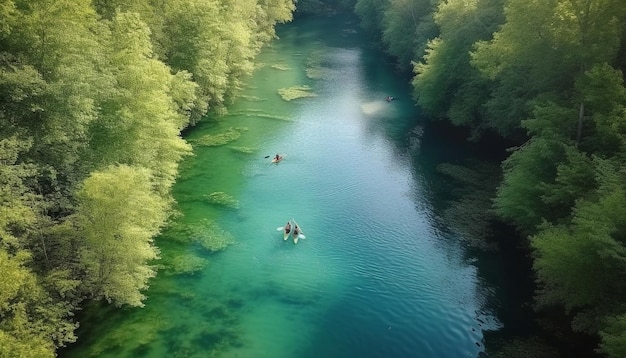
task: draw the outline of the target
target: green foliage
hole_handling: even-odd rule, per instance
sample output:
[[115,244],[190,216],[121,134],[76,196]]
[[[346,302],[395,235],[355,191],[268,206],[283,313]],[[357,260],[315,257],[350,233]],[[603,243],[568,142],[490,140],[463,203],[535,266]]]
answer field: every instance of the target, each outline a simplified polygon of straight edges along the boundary
[[573,210],[571,221],[557,225],[545,224],[531,242],[537,256],[534,265],[541,286],[538,296],[538,302],[543,305],[561,305],[571,312],[575,312],[575,328],[591,333],[600,331],[603,338],[602,349],[605,353],[616,354],[624,348],[617,338],[624,334],[619,315],[623,306],[622,299],[626,293],[624,270],[626,266],[626,246],[623,239],[626,234],[626,190],[624,184],[625,172],[614,163],[606,160],[594,159],[597,187],[584,198],[577,201]]
[[32,193],[25,183],[36,174],[35,166],[18,162],[18,157],[31,146],[29,141],[21,141],[16,137],[0,138],[0,246],[5,246],[11,248],[18,248],[24,246],[23,238],[39,218],[36,210],[39,205],[40,197]]
[[433,18],[433,3],[429,0],[392,0],[385,10],[382,22],[382,39],[389,53],[397,58],[400,69],[408,69],[412,61],[420,58],[424,55],[427,41],[437,35],[437,30]]
[[296,3],[297,7],[295,13],[296,16],[312,15],[319,14],[326,14],[338,12],[351,12],[354,8],[356,0],[298,0]]
[[626,288],[621,278],[623,269],[626,265],[626,248],[621,240],[626,229],[626,208],[622,205],[626,200],[626,191],[619,178],[608,163],[600,162],[598,168],[598,179],[601,184],[593,197],[578,202],[574,210],[572,222],[569,228],[547,226],[532,242],[539,255],[535,265],[540,279],[548,288],[543,289],[541,297],[547,303],[562,303],[568,310],[592,305],[609,304],[614,296],[624,292]]
[[292,0],[255,1],[251,0],[239,1],[225,0],[217,1],[185,0],[168,3],[164,10],[162,32],[157,41],[167,63],[176,70],[184,70],[194,74],[194,80],[198,85],[190,122],[196,123],[211,106],[218,108],[235,96],[242,87],[242,79],[254,69],[252,60],[264,44],[275,37],[274,26],[277,22],[288,22],[295,7]]
[[600,347],[601,351],[609,357],[622,357],[626,356],[626,314],[622,314],[617,316],[608,318],[606,326],[600,333],[602,340]]
[[540,97],[566,97],[575,82],[575,76],[585,69],[601,63],[614,61],[617,49],[618,29],[617,24],[624,15],[624,11],[616,8],[618,0],[532,1],[509,0],[505,7],[506,20],[503,26],[495,33],[492,41],[479,41],[472,55],[472,62],[487,78],[497,81],[491,99],[487,104],[489,120],[492,126],[505,135],[510,134],[518,128],[520,119],[527,117],[531,109],[528,102]]
[[[177,164],[192,148],[179,137],[180,130],[187,124],[187,119],[177,108],[176,103],[189,103],[191,85],[185,75],[173,76],[165,65],[151,57],[151,47],[148,28],[135,14],[119,14],[111,23],[111,30],[109,46],[115,54],[110,57],[111,70],[117,87],[103,103],[101,117],[91,127],[92,142],[91,151],[94,162],[100,160],[96,168],[117,163],[147,167],[159,174],[154,177],[158,188],[162,193],[166,193],[177,175]],[[176,90],[176,99],[169,96]]]
[[[135,1],[105,0],[0,0],[0,198],[0,357],[53,357],[55,348],[75,340],[72,312],[84,298],[104,298],[119,305],[142,306],[142,293],[156,269],[149,264],[159,253],[152,241],[170,213],[170,189],[178,173],[178,164],[192,149],[180,136],[180,131],[199,120],[211,105],[217,110],[241,88],[241,80],[254,69],[253,59],[263,45],[275,37],[274,24],[290,20],[295,5],[292,0]],[[201,243],[211,250],[225,246],[229,236],[212,227],[214,242],[201,235]]]
[[79,205],[75,220],[84,237],[84,241],[80,250],[80,260],[85,269],[85,290],[96,298],[104,298],[119,305],[143,306],[144,297],[140,291],[146,288],[148,279],[155,275],[154,268],[147,264],[158,257],[158,251],[151,238],[158,233],[166,218],[167,202],[152,190],[150,171],[146,169],[122,165],[111,167],[91,174],[78,193]]
[[37,276],[24,266],[29,262],[30,255],[24,251],[18,251],[15,256],[8,254],[5,250],[0,248],[0,301],[0,357],[54,357],[55,348],[75,341],[74,330],[77,326],[67,320],[71,310],[68,305],[53,300],[37,281]]
[[526,233],[532,233],[544,219],[554,218],[552,209],[540,200],[546,193],[545,183],[554,183],[557,171],[557,164],[564,159],[564,147],[558,142],[541,138],[537,138],[530,141],[514,152],[503,162],[504,179],[498,190],[497,196],[495,200],[495,208],[500,216],[514,223]]
[[488,126],[484,123],[485,111],[482,104],[489,95],[489,81],[483,78],[470,63],[470,51],[476,41],[489,39],[493,31],[501,22],[502,5],[500,0],[467,1],[463,0],[441,2],[434,15],[434,20],[439,28],[439,36],[428,41],[428,48],[422,62],[414,63],[415,76],[413,80],[414,96],[420,105],[434,116],[447,118],[456,125],[469,126],[477,131]]
[[361,25],[366,31],[379,36],[382,32],[384,30],[383,21],[385,10],[390,3],[390,0],[357,0],[355,7],[355,13],[361,18]]
[[626,148],[626,95],[622,71],[617,70],[606,64],[595,66],[578,78],[575,88],[582,98],[586,113],[589,119],[585,119],[584,131],[580,143],[583,149],[606,158],[623,153]]
[[553,183],[543,182],[544,195],[540,199],[548,205],[555,208],[559,208],[564,218],[569,215],[569,208],[573,208],[578,199],[585,196],[580,194],[587,193],[597,187],[595,167],[592,161],[588,156],[571,146],[565,146],[565,158],[557,166],[556,176]]

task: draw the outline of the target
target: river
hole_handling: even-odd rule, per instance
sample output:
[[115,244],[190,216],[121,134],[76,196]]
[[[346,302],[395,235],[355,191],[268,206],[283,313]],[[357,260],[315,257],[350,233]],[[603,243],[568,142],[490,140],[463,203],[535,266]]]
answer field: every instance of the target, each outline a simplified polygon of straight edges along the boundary
[[[410,97],[410,88],[378,51],[368,46],[355,21],[338,17],[302,19],[279,28],[279,38],[258,57],[258,68],[240,97],[219,120],[205,121],[185,135],[194,146],[194,156],[184,161],[174,193],[181,214],[158,240],[164,268],[152,282],[144,308],[91,307],[81,315],[80,341],[64,352],[63,357],[302,357],[390,357],[478,357],[484,350],[484,333],[500,329],[502,325],[489,301],[495,289],[479,275],[476,260],[468,258],[466,247],[433,207],[434,162],[452,148],[436,143],[425,147],[423,122]],[[292,217],[302,226],[305,237],[296,244],[290,239],[285,242],[279,229]],[[285,87],[308,97],[285,101],[278,92]],[[216,252],[207,239],[216,236],[229,246]],[[275,153],[286,155],[279,164],[269,163]],[[226,133],[223,146],[216,143]],[[387,103],[388,94],[397,98]]]

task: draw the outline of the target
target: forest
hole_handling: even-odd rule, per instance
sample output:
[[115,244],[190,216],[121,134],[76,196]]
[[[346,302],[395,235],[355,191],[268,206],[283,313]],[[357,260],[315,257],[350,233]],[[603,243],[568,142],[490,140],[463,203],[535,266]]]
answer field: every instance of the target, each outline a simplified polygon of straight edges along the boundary
[[157,272],[154,262],[160,253],[153,241],[174,213],[171,192],[181,159],[192,154],[190,145],[180,136],[183,130],[224,111],[254,68],[254,59],[263,46],[275,39],[275,26],[297,16],[341,7],[357,13],[363,27],[397,62],[398,68],[411,80],[415,102],[435,120],[443,120],[468,130],[468,140],[478,141],[487,134],[496,134],[514,144],[502,166],[502,180],[493,195],[492,215],[517,227],[520,242],[532,256],[536,288],[534,310],[563,312],[574,330],[597,338],[599,355],[626,357],[626,90],[623,71],[626,67],[626,8],[621,0],[297,0],[27,0],[0,0],[0,357],[54,357],[57,349],[76,341],[76,313],[85,301],[102,300],[118,306],[143,306],[143,292]]
[[571,324],[571,329],[597,338],[597,353],[609,357],[626,357],[626,91],[623,72],[626,68],[626,8],[621,0],[357,0],[355,8],[364,28],[383,43],[387,52],[395,57],[400,71],[412,71],[413,98],[434,120],[441,119],[468,130],[468,140],[479,140],[487,134],[495,134],[513,143],[502,165],[502,180],[494,192],[491,211],[500,220],[514,225],[519,233],[518,244],[528,248],[536,285],[534,308],[537,312],[561,312]]

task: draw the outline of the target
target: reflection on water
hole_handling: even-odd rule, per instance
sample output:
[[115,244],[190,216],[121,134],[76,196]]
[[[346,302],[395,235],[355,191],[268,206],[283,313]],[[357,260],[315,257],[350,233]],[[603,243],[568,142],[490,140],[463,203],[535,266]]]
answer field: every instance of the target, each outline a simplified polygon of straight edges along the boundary
[[369,102],[361,104],[361,109],[364,114],[369,116],[379,114],[389,107],[387,106],[387,102],[383,100],[379,100],[381,101],[377,101]]
[[[196,155],[188,161],[174,191],[183,215],[158,239],[165,268],[151,286],[145,308],[101,316],[102,310],[90,310],[80,334],[83,340],[64,355],[70,357],[208,357],[477,357],[483,350],[483,332],[500,326],[486,304],[490,290],[479,280],[476,267],[465,259],[464,248],[432,210],[428,173],[420,164],[430,159],[420,145],[423,131],[410,100],[385,102],[385,95],[403,93],[409,99],[407,87],[380,58],[379,54],[365,48],[353,24],[336,18],[300,20],[281,29],[281,38],[260,57],[261,65],[244,94],[220,121],[205,123],[189,134]],[[283,240],[279,227],[294,217],[307,235],[297,244]],[[317,96],[284,100],[277,91],[307,85]],[[225,250],[215,252],[211,239],[224,237]],[[231,139],[221,135],[235,128],[247,128]],[[278,165],[269,162],[275,152],[287,155]],[[225,139],[220,145],[207,146],[202,143]]]

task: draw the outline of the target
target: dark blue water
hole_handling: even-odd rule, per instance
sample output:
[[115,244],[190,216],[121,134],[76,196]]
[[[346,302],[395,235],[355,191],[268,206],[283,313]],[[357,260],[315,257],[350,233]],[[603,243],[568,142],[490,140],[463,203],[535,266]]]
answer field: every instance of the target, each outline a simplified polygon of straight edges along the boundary
[[[132,357],[442,357],[477,357],[483,350],[483,333],[501,326],[488,304],[491,288],[479,278],[476,266],[466,259],[466,249],[433,209],[432,162],[437,154],[422,150],[422,125],[404,79],[393,72],[393,67],[359,35],[355,21],[336,17],[324,19],[304,19],[280,28],[280,38],[259,57],[259,67],[242,96],[218,122],[205,122],[187,136],[197,154],[186,162],[175,192],[182,215],[173,225],[187,229],[167,231],[159,241],[165,268],[174,261],[199,264],[200,269],[175,272],[166,270],[153,282],[145,308],[99,318],[101,323],[90,323],[81,331],[85,337],[67,356]],[[200,137],[228,132],[234,128],[242,134],[224,146],[204,146],[197,143]],[[306,239],[284,241],[279,229],[292,217],[302,226]],[[189,237],[220,237],[232,243],[223,251],[213,252]],[[285,101],[277,92],[293,86],[308,86],[308,97]],[[225,193],[231,201],[228,206],[206,200],[208,193]],[[266,155],[286,154],[284,161],[272,165]],[[399,99],[387,104],[385,96],[393,95]]]

